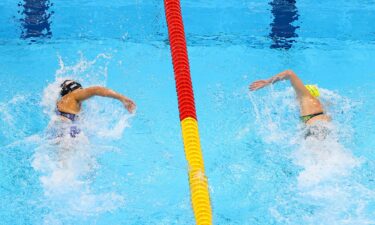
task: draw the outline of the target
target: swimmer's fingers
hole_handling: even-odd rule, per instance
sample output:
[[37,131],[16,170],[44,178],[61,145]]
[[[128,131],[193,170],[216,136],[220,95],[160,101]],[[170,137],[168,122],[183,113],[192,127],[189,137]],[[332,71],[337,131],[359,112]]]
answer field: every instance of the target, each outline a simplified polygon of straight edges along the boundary
[[123,103],[126,109],[131,113],[133,113],[135,111],[136,107],[135,103],[129,99],[125,99],[127,100],[123,101]]
[[260,80],[253,82],[249,87],[249,88],[252,92],[253,91],[257,90],[261,88],[262,88],[270,83],[268,80]]
[[136,106],[132,101],[132,104],[130,104],[128,110],[130,113],[134,113],[136,108]]

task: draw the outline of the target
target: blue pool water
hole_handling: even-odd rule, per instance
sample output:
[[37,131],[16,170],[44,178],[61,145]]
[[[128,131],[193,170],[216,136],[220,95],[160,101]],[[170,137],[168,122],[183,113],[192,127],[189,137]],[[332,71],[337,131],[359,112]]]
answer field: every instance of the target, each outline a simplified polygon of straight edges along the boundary
[[[23,0],[18,2],[6,0],[0,3],[0,224],[195,224],[190,202],[186,163],[182,144],[173,74],[162,1],[86,1]],[[293,0],[211,1],[194,1],[182,1],[183,12],[202,147],[209,184],[215,224],[250,224],[269,225],[273,224],[350,225],[375,224],[375,131],[373,119],[375,112],[375,68],[372,61],[375,56],[375,6],[373,0],[346,1],[342,0],[317,2]],[[104,85],[131,97],[137,104],[137,113],[131,116],[114,100],[95,98],[84,103],[80,126],[84,134],[75,139],[66,138],[59,144],[48,138],[60,81],[66,78],[78,79],[84,86]],[[330,125],[333,133],[324,141],[304,140],[294,93],[286,81],[254,93],[249,93],[247,85],[254,80],[268,77],[290,67],[307,83],[318,84],[321,89],[322,101],[333,121]]]

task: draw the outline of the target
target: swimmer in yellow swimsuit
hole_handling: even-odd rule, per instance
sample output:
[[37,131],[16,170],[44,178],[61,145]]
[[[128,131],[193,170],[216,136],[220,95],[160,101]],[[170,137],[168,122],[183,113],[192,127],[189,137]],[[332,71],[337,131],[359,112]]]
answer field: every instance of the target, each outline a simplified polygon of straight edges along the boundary
[[322,105],[318,98],[319,96],[319,92],[316,86],[312,85],[307,85],[305,86],[295,73],[291,70],[286,70],[266,80],[258,80],[253,82],[249,87],[251,91],[255,91],[264,87],[270,84],[283,80],[290,80],[291,83],[297,95],[298,100],[300,105],[300,109],[301,119],[305,124],[310,125],[318,121],[330,121],[330,117],[324,113],[324,110]]

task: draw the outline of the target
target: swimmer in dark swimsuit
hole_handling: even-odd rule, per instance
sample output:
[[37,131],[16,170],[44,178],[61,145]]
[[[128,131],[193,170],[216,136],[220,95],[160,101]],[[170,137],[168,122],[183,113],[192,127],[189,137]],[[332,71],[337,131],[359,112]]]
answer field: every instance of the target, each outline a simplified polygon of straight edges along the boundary
[[126,97],[110,89],[103,87],[99,86],[95,86],[86,88],[82,88],[81,84],[75,81],[71,80],[66,80],[60,85],[61,89],[61,97],[57,103],[56,110],[56,114],[61,117],[62,120],[65,120],[73,122],[70,128],[70,137],[76,137],[80,133],[80,129],[74,124],[78,118],[78,114],[81,109],[81,103],[86,100],[94,96],[100,96],[105,97],[114,98],[122,102],[125,108],[131,113],[133,113],[136,107],[133,101]]
[[297,95],[300,105],[301,121],[308,125],[311,125],[318,121],[330,121],[330,117],[325,114],[321,103],[317,97],[320,95],[316,87],[312,85],[307,85],[305,86],[295,73],[291,70],[287,70],[280,73],[266,80],[259,80],[252,83],[249,87],[251,91],[255,91],[268,85],[283,80],[290,80],[291,83]]

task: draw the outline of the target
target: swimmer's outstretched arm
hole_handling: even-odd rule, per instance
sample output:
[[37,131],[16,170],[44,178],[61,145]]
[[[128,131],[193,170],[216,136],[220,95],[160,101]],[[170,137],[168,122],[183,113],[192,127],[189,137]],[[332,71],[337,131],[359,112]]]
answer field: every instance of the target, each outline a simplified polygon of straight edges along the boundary
[[270,84],[275,83],[282,80],[290,80],[291,83],[299,98],[306,97],[311,97],[310,93],[309,92],[302,82],[295,73],[291,70],[286,70],[266,80],[262,80],[254,81],[249,87],[251,91],[255,91],[264,87]]
[[125,96],[105,87],[97,86],[92,86],[94,87],[83,88],[85,89],[80,89],[74,92],[72,92],[73,97],[79,102],[84,101],[94,96],[99,96],[113,98],[118,100],[122,102],[123,103],[125,108],[131,113],[133,113],[136,107],[135,103],[130,99]]

